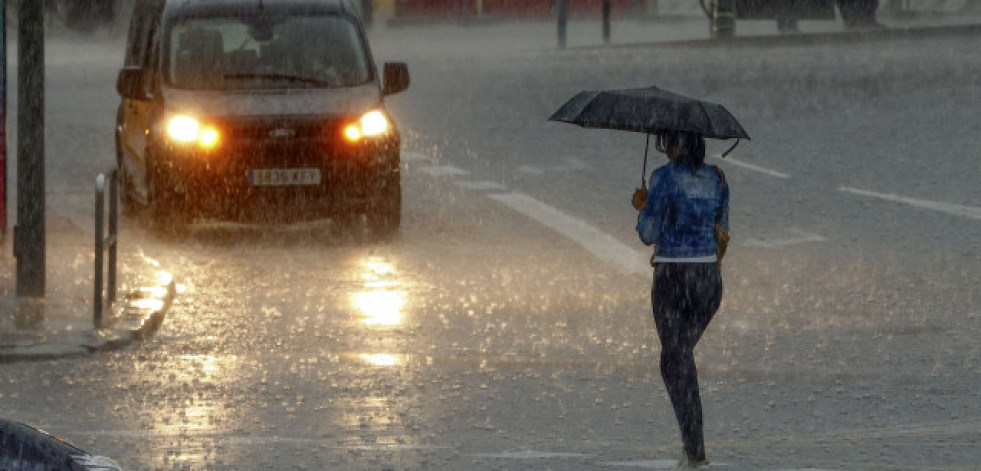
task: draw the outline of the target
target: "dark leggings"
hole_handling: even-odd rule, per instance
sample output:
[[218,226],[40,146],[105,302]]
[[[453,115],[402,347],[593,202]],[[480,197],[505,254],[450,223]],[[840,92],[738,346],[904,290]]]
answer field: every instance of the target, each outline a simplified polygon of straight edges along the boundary
[[660,370],[679,425],[685,452],[690,461],[705,461],[701,404],[693,349],[720,306],[722,294],[722,281],[718,265],[714,263],[656,263],[652,293],[653,313],[662,348]]

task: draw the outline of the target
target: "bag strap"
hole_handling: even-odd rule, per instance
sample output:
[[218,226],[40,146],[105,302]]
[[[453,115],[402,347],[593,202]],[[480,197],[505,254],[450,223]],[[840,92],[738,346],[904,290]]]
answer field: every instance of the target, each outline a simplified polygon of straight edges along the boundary
[[724,187],[725,181],[725,176],[720,167],[716,165],[712,165],[712,167],[718,175],[719,177],[720,186],[720,190],[725,188]]

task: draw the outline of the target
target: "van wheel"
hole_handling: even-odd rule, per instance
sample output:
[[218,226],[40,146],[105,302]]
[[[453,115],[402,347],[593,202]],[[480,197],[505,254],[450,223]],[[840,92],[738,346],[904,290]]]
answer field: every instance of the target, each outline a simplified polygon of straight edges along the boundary
[[151,164],[148,168],[147,177],[147,207],[151,226],[156,232],[164,234],[174,234],[178,235],[184,233],[191,221],[187,209],[181,203],[184,199],[183,195],[179,195],[173,191],[173,185],[163,174],[160,170]]
[[368,214],[368,223],[370,228],[376,236],[383,238],[388,238],[394,235],[399,229],[401,220],[401,185],[399,173],[384,180],[384,188],[380,192],[382,196],[379,203],[373,207],[371,213]]

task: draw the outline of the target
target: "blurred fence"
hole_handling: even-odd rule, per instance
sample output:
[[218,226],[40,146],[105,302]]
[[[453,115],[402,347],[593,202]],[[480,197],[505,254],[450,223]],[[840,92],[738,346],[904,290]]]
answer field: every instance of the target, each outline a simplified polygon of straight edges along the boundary
[[[485,17],[507,19],[553,19],[557,13],[557,0],[352,0],[356,6],[376,20],[383,21],[399,18],[458,19],[470,17]],[[698,0],[611,0],[611,12],[614,17],[649,17],[705,17]],[[879,13],[886,16],[907,14],[981,14],[981,1],[973,0],[879,0]],[[568,0],[569,15],[573,17],[599,18],[602,14],[599,0]],[[126,29],[136,0],[115,0],[115,19],[105,26],[117,29]],[[19,1],[6,1],[8,26],[16,28]],[[57,24],[61,21],[53,15],[48,15],[48,24]],[[83,2],[92,0],[77,0]]]
[[[458,19],[468,17],[487,17],[511,19],[555,18],[558,2],[554,0],[371,0],[376,21],[394,18],[419,18]],[[706,17],[698,0],[610,0],[613,17]],[[964,13],[981,14],[981,1],[971,0],[879,0],[879,14],[886,16],[897,14],[960,14]],[[568,13],[572,17],[584,17],[599,18],[602,13],[599,0],[567,0]]]

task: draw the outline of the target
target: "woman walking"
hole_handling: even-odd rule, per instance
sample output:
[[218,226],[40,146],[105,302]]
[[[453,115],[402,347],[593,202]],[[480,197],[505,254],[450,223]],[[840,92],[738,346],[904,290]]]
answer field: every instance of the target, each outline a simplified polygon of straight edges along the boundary
[[656,148],[666,154],[670,162],[654,170],[650,177],[650,190],[641,189],[634,193],[633,206],[640,211],[636,230],[644,244],[655,246],[652,294],[653,315],[661,345],[660,371],[680,428],[684,452],[679,465],[684,468],[697,469],[707,464],[703,438],[702,410],[693,350],[720,305],[723,288],[717,256],[717,245],[714,227],[717,221],[728,232],[729,188],[719,167],[704,165],[705,143],[701,135],[685,132],[658,135]]

